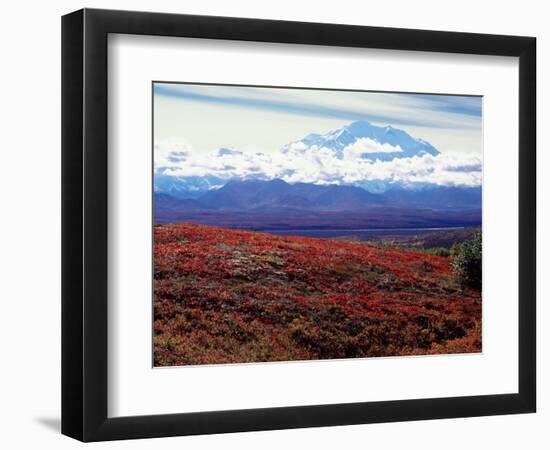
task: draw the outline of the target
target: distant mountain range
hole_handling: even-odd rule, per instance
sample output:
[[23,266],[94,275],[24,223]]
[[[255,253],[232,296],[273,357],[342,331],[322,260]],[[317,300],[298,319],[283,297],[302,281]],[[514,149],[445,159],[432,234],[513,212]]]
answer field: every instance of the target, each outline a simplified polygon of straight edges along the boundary
[[320,185],[304,183],[289,184],[282,180],[276,179],[267,181],[261,180],[230,181],[221,188],[209,191],[194,199],[182,199],[163,193],[155,193],[155,207],[160,209],[183,210],[232,210],[243,211],[269,209],[299,209],[317,211],[349,211],[364,210],[379,206],[417,208],[427,208],[439,210],[458,209],[472,209],[481,208],[481,187],[451,187],[431,185],[418,190],[409,190],[397,187],[382,193],[372,193],[356,186]]
[[362,209],[385,203],[383,197],[354,186],[346,186],[330,185],[326,186],[303,183],[290,184],[280,179],[266,181],[259,180],[231,181],[221,188],[207,193],[198,199],[198,203],[202,204],[208,208],[219,209],[245,210],[258,209],[284,209],[333,210],[347,210]]
[[276,227],[290,228],[305,225],[309,227],[322,226],[349,227],[374,226],[372,220],[376,217],[376,226],[387,227],[416,226],[449,226],[478,225],[481,220],[481,188],[465,188],[432,186],[419,190],[392,189],[376,195],[358,187],[333,185],[325,186],[303,183],[290,184],[277,179],[268,181],[257,180],[231,181],[221,188],[208,192],[196,199],[181,199],[162,193],[154,193],[154,213],[156,222],[193,221],[215,225],[245,226],[253,228]]

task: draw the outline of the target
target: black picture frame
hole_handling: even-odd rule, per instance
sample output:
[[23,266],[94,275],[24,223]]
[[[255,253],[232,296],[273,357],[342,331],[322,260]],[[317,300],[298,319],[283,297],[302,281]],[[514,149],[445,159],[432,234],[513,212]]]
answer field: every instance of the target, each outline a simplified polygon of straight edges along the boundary
[[[62,17],[62,433],[83,441],[92,441],[342,425],[536,412],[536,86],[536,38],[529,37],[477,34],[234,18],[84,9]],[[518,393],[491,395],[287,407],[109,418],[107,414],[108,385],[107,368],[107,193],[107,36],[111,33],[250,41],[489,55],[515,56],[519,58],[519,290],[519,380]]]

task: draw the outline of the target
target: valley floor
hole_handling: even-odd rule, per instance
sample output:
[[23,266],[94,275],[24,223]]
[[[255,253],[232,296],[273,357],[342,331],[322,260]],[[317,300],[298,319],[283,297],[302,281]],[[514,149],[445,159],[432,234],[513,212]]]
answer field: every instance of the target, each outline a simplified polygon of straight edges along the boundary
[[154,226],[154,365],[161,366],[255,362],[477,352],[481,352],[481,296],[478,291],[460,289],[450,271],[450,258],[365,243],[326,239],[281,236],[186,223]]

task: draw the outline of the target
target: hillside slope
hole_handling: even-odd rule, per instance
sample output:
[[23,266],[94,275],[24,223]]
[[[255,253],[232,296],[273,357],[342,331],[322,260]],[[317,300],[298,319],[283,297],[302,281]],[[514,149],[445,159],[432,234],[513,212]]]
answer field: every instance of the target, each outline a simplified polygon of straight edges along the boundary
[[357,243],[308,238],[284,237],[193,224],[155,225],[154,272],[154,360],[156,366],[343,358],[378,356],[472,352],[481,352],[481,300],[479,291],[462,291],[453,281],[447,258]]

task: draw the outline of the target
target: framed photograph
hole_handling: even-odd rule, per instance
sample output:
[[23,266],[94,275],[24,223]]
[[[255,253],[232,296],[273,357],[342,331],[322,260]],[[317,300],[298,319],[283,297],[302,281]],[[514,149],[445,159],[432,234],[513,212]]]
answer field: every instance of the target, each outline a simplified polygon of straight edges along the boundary
[[94,441],[535,412],[536,398],[536,178],[536,38],[309,23],[84,9],[62,17],[62,206],[62,433],[83,441]]

